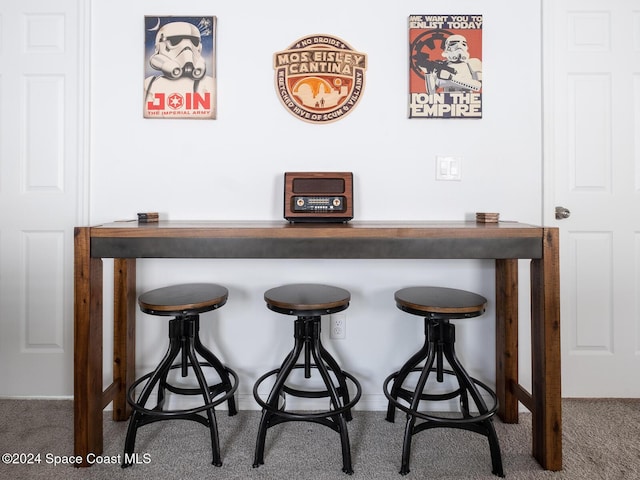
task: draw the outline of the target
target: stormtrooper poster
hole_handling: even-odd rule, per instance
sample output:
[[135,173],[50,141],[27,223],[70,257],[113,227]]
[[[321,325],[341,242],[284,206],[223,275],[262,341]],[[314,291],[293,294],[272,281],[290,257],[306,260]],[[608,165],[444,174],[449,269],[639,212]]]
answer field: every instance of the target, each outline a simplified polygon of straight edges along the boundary
[[215,71],[216,17],[212,16],[184,17],[172,16],[145,16],[144,110],[144,118],[171,118],[216,119],[216,75]]
[[410,63],[410,89],[409,118],[482,118],[482,35],[483,19],[482,15],[466,15],[410,15],[409,21]]

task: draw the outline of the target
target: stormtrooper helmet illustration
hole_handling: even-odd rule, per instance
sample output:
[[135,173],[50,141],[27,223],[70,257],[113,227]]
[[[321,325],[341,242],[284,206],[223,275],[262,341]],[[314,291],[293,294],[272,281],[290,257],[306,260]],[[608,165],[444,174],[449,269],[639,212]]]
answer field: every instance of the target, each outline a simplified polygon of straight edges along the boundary
[[158,30],[155,41],[155,52],[150,59],[150,65],[155,69],[160,71],[167,77],[171,79],[177,79],[183,76],[197,80],[204,77],[206,69],[205,62],[201,54],[202,50],[202,45],[200,32],[197,27],[187,22],[172,22],[166,24]]
[[466,38],[461,35],[452,35],[446,38],[444,50],[441,55],[452,62],[463,62],[469,59],[468,47]]

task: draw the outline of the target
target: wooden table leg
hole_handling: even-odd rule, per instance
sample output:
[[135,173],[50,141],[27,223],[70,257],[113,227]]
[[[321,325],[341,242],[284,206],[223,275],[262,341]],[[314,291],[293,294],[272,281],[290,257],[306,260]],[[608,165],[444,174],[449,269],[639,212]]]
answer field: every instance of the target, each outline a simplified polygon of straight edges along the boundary
[[499,404],[498,415],[506,423],[518,423],[518,399],[514,387],[519,382],[518,371],[518,259],[498,259],[496,263],[496,390]]
[[126,399],[126,394],[130,385],[135,381],[135,324],[136,302],[136,259],[114,259],[114,328],[113,377],[114,383],[117,387],[113,400],[113,420],[124,421],[128,419],[131,413],[131,408]]
[[545,469],[557,471],[562,469],[562,429],[561,406],[560,293],[559,270],[559,239],[558,228],[545,228],[543,242],[543,258],[533,260],[531,264],[532,346],[532,380],[533,414],[533,455]]
[[103,449],[103,401],[102,394],[103,379],[102,360],[103,356],[102,315],[102,289],[103,275],[102,260],[90,258],[90,227],[81,227],[74,230],[74,449],[75,455],[80,456],[85,460],[77,466],[88,466],[87,455],[91,452],[100,455]]

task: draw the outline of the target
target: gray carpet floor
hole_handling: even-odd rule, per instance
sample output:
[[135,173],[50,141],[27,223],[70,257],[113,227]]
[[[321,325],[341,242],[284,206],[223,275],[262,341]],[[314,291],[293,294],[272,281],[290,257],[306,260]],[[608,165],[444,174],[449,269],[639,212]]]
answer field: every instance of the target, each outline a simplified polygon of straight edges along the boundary
[[[271,428],[267,435],[265,465],[252,469],[253,453],[259,417],[258,411],[242,411],[236,416],[229,418],[223,410],[218,415],[223,467],[212,467],[208,430],[197,423],[181,421],[165,422],[149,425],[140,430],[136,448],[145,462],[123,470],[117,462],[122,451],[127,426],[125,422],[113,422],[105,412],[103,461],[117,461],[79,469],[67,464],[53,465],[55,459],[65,460],[73,455],[73,408],[71,400],[0,400],[0,453],[40,454],[39,463],[29,464],[0,463],[0,479],[103,479],[124,478],[167,479],[371,479],[493,479],[488,444],[485,438],[465,431],[440,429],[425,431],[414,437],[410,474],[405,477],[398,475],[404,426],[401,415],[394,424],[384,421],[384,412],[355,411],[353,421],[348,424],[355,472],[351,477],[343,474],[338,434],[325,427],[310,423],[288,423]],[[508,425],[496,420],[496,428],[501,444],[505,472],[507,479],[640,479],[640,400],[567,400],[563,400],[563,470],[559,472],[543,471],[531,456],[531,414],[522,413],[519,424]]]

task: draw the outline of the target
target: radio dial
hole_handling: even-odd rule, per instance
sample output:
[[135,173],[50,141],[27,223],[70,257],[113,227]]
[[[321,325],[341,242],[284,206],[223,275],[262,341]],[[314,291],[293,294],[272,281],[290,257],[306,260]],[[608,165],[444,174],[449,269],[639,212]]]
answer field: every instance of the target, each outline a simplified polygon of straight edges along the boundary
[[310,212],[321,213],[341,211],[344,211],[345,202],[344,198],[335,196],[300,196],[293,198],[293,205],[294,211],[301,212]]

